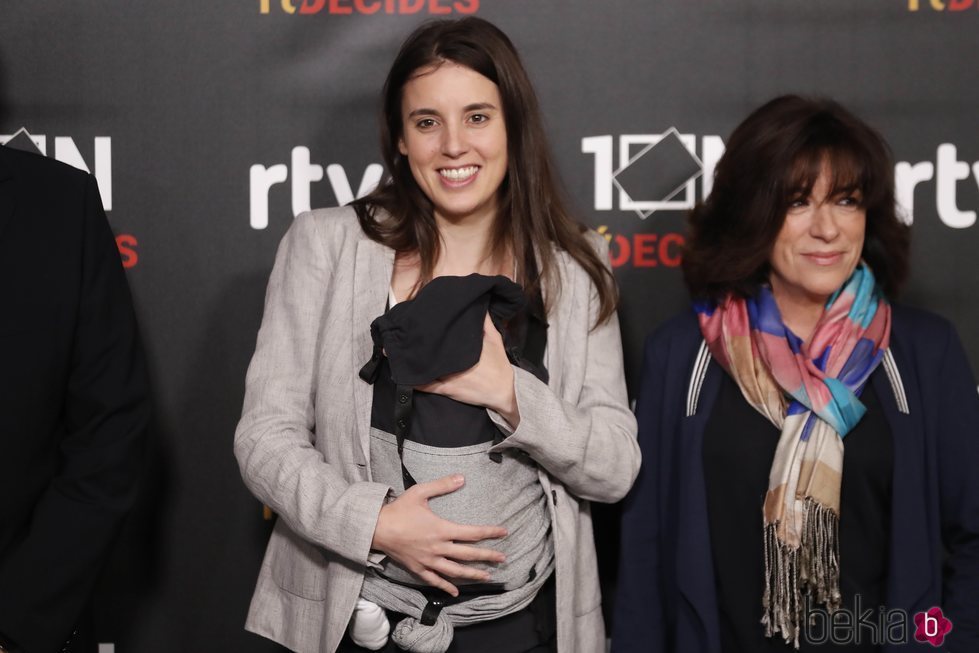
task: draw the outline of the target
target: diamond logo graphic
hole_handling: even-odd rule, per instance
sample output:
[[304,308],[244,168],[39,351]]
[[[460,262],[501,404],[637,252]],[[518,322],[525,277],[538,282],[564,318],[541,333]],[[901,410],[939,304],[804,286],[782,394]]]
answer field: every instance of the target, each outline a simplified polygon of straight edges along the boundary
[[42,148],[43,138],[39,139],[30,135],[26,128],[22,127],[8,139],[2,143],[4,146],[23,151],[37,154],[44,155]]
[[693,208],[695,201],[695,182],[703,173],[703,163],[695,152],[695,137],[691,135],[681,135],[674,126],[661,135],[623,135],[620,140],[620,166],[613,174],[613,181],[620,191],[619,205],[622,210],[634,210],[643,220],[657,210],[683,210]]

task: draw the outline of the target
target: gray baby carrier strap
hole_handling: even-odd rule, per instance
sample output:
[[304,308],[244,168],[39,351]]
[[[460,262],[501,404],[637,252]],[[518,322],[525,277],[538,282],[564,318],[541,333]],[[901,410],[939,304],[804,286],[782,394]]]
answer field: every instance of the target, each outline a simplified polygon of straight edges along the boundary
[[[504,526],[509,534],[504,538],[479,542],[474,546],[494,548],[507,556],[504,563],[466,563],[490,573],[491,582],[453,581],[461,591],[457,598],[430,587],[390,557],[383,561],[380,569],[367,571],[361,595],[386,609],[406,615],[395,627],[391,637],[401,649],[423,653],[443,653],[451,644],[455,626],[497,619],[528,607],[554,570],[555,560],[549,508],[536,463],[520,450],[491,451],[504,437],[485,412],[458,433],[479,435],[460,444],[431,402],[431,396],[413,389],[443,375],[467,369],[479,359],[484,317],[488,311],[496,326],[513,315],[524,299],[519,286],[502,277],[494,279],[472,275],[466,278],[436,278],[412,300],[393,307],[371,325],[375,348],[370,361],[360,370],[361,379],[372,384],[379,379],[393,387],[393,409],[382,409],[370,430],[370,466],[373,481],[388,485],[399,495],[414,485],[461,473],[467,482],[456,491],[429,499],[431,511],[445,519],[459,524]],[[542,365],[547,323],[537,317],[517,322],[522,346],[507,347],[510,362],[529,371],[546,383],[548,374]],[[375,407],[390,405],[390,389],[380,394],[375,387]],[[434,434],[449,435],[448,440],[430,437]],[[412,419],[421,404],[425,412]],[[378,397],[389,397],[378,405]]]

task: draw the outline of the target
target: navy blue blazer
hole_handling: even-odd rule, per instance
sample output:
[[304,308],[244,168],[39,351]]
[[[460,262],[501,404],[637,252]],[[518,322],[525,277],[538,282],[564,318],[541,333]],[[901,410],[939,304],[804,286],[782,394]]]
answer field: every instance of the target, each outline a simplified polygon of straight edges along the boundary
[[[951,323],[932,314],[904,307],[893,306],[889,365],[880,365],[870,377],[893,434],[894,464],[887,606],[909,612],[908,636],[913,644],[913,614],[938,605],[954,625],[942,649],[958,653],[979,651],[979,394],[965,353]],[[709,533],[702,451],[703,433],[725,372],[714,360],[695,372],[703,339],[693,311],[669,321],[647,338],[637,410],[643,466],[624,507],[618,593],[613,623],[612,652],[720,653],[720,628]],[[921,650],[936,650],[926,643]]]

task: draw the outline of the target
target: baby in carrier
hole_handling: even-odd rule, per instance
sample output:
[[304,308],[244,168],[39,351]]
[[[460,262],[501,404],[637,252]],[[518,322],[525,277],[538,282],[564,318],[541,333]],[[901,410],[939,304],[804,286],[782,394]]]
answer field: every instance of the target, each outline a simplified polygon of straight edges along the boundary
[[414,299],[393,305],[371,325],[375,353],[359,374],[374,387],[370,440],[370,463],[373,481],[391,486],[397,496],[413,485],[461,473],[467,481],[460,490],[428,500],[433,512],[444,519],[461,524],[491,524],[506,527],[507,537],[481,543],[505,554],[505,563],[471,563],[491,574],[490,582],[456,581],[461,594],[456,598],[432,587],[390,558],[382,560],[379,568],[369,569],[348,633],[356,644],[376,651],[386,645],[390,628],[384,610],[406,616],[396,625],[392,638],[404,650],[444,651],[451,643],[455,626],[492,620],[526,608],[553,571],[554,557],[548,506],[535,461],[519,450],[499,446],[504,436],[483,407],[460,403],[444,396],[413,390],[436,379],[471,368],[480,358],[485,315],[501,331],[510,361],[547,381],[543,358],[547,330],[539,295],[529,306],[521,287],[503,276],[491,277],[473,274],[466,277],[437,277],[422,288]]

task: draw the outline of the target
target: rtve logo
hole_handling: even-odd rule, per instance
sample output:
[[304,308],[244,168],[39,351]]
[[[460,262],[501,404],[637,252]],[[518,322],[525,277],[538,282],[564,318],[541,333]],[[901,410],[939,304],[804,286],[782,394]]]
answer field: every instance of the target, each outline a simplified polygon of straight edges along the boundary
[[363,14],[369,15],[381,12],[388,14],[413,14],[424,12],[432,15],[465,14],[473,14],[479,10],[479,0],[277,0],[259,0],[260,14],[271,14],[273,4],[278,4],[282,12],[289,14],[299,14],[304,15],[324,13],[335,15]]
[[[266,166],[259,164],[251,165],[249,172],[250,200],[250,227],[259,231],[268,227],[269,211],[269,197],[272,187],[285,182],[291,178],[291,194],[292,212],[296,215],[311,208],[310,192],[312,183],[323,180],[325,167],[311,162],[309,148],[302,146],[292,147],[290,165],[282,163]],[[362,176],[355,196],[345,169],[338,162],[326,165],[325,172],[338,206],[344,205],[371,192],[381,181],[384,169],[379,163],[368,164]]]
[[[979,1],[975,0],[926,0],[926,6],[935,11],[946,11],[957,12],[972,9],[979,9]],[[923,3],[919,0],[908,0],[908,11],[919,11]]]
[[[715,167],[724,152],[724,141],[717,135],[700,136],[700,155],[696,154],[697,137],[690,134],[681,134],[674,126],[660,134],[618,135],[618,165],[614,158],[616,142],[612,135],[582,137],[581,151],[594,157],[594,210],[599,211],[615,210],[615,191],[618,190],[618,210],[634,211],[642,220],[659,210],[675,211],[692,209],[697,199],[697,180],[700,179],[700,199],[707,197],[711,191]],[[953,143],[942,143],[936,148],[934,161],[909,162],[900,160],[895,166],[895,189],[897,202],[907,223],[913,223],[916,193],[923,189],[933,192],[938,217],[946,227],[958,229],[972,227],[977,222],[977,211],[960,208],[958,201],[959,184],[971,182],[979,185],[979,161],[971,163],[959,160],[958,148]]]

